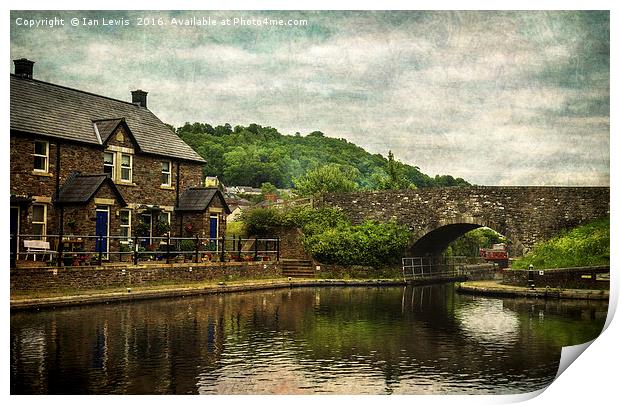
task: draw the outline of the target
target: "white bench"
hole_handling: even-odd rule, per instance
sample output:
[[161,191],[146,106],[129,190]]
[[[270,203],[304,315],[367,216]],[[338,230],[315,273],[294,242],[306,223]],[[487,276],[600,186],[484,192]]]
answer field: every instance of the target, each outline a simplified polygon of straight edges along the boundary
[[31,253],[36,261],[36,253],[42,253],[44,258],[46,254],[49,254],[51,259],[52,252],[50,250],[50,242],[41,240],[24,240],[23,243],[26,250],[26,261]]

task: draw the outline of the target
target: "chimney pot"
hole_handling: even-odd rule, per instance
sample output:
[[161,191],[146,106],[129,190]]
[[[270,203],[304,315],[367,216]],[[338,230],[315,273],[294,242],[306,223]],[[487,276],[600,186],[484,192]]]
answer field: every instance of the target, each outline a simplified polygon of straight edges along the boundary
[[15,75],[21,77],[31,79],[33,78],[33,66],[35,62],[24,58],[19,59],[13,60],[15,68]]
[[139,90],[136,90],[131,92],[132,96],[132,103],[140,105],[142,107],[147,108],[147,96],[148,92],[143,91],[138,89]]

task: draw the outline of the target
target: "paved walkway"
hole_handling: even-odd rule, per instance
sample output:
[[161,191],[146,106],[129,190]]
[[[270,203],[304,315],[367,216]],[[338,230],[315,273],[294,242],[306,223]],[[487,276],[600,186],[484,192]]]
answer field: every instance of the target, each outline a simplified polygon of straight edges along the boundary
[[506,296],[531,297],[536,298],[590,299],[595,300],[609,300],[609,290],[570,289],[544,288],[538,288],[532,289],[525,287],[505,285],[498,281],[492,281],[470,281],[459,283],[456,289],[460,292],[485,295]]

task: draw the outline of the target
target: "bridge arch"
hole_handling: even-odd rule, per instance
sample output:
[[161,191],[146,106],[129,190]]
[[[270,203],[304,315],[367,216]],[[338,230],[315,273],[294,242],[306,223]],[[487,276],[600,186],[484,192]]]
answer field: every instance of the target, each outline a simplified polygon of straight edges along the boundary
[[507,230],[505,224],[498,223],[494,221],[465,215],[443,220],[415,231],[409,245],[408,253],[412,256],[435,256],[439,255],[446,250],[449,244],[468,232],[478,228],[486,227],[491,229],[505,237],[510,241],[513,254],[520,255],[524,252],[524,245]]

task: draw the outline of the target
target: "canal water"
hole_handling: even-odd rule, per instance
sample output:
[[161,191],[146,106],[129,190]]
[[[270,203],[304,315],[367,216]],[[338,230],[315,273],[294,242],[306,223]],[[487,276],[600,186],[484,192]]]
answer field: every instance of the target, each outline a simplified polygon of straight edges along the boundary
[[544,388],[556,375],[562,346],[584,343],[596,337],[603,327],[607,310],[607,302],[510,299],[501,299],[458,294],[450,283],[423,287],[334,287],[287,289],[67,308],[34,312],[16,312],[11,315],[10,358],[12,394],[302,394],[325,393],[348,394],[454,394],[519,393]]

